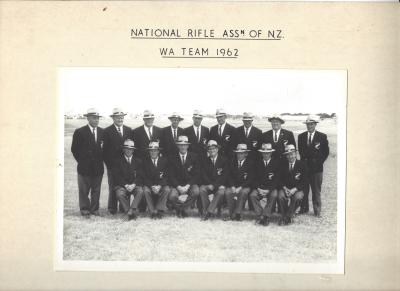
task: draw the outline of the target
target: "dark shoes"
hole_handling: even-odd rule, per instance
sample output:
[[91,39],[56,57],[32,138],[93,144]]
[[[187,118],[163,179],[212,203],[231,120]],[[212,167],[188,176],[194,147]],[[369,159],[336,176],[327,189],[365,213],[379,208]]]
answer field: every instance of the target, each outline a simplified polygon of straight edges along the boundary
[[236,214],[234,220],[237,221],[241,221],[242,219],[242,218],[240,214]]
[[188,216],[184,209],[182,208],[177,208],[176,211],[177,217],[180,218],[186,218]]
[[302,207],[298,213],[299,214],[306,214],[310,211],[308,209],[304,209]]
[[94,211],[90,213],[95,216],[100,216],[100,215],[99,211]]
[[256,224],[262,225],[264,226],[268,226],[269,224],[269,218],[267,217],[260,217],[260,218],[256,220]]

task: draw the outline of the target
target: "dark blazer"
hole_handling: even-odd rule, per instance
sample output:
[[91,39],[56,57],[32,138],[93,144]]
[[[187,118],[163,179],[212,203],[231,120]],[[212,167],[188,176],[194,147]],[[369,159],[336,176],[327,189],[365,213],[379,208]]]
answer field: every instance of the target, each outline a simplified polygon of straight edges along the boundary
[[72,143],[71,147],[71,151],[74,157],[78,164],[77,166],[77,170],[80,175],[89,176],[99,176],[103,175],[104,171],[103,160],[103,139],[104,129],[97,127],[97,144],[95,141],[94,136],[91,130],[88,125],[86,125],[74,131]]
[[249,153],[249,157],[253,159],[254,159],[259,156],[259,152],[257,151],[261,146],[262,131],[256,127],[252,126],[247,138],[246,139],[245,133],[244,126],[239,126],[241,127],[236,128],[236,142],[235,147],[238,144],[242,143],[246,144],[248,149],[252,151],[250,152]]
[[226,124],[222,133],[222,137],[218,135],[218,124],[212,127],[211,126],[209,138],[211,140],[215,140],[221,147],[219,151],[219,154],[221,154],[225,156],[230,158],[233,157],[233,152],[232,152],[235,147],[235,134],[236,132],[235,127],[227,123]]
[[262,158],[256,161],[256,167],[255,188],[260,188],[266,190],[270,190],[277,189],[279,185],[280,165],[280,160],[272,158],[269,163],[266,167]]
[[114,124],[113,124],[108,127],[104,129],[104,138],[103,153],[104,161],[107,167],[110,168],[115,160],[122,156],[122,146],[125,140],[132,138],[132,130],[130,127],[123,125],[123,136],[120,135],[116,128]]
[[115,161],[113,171],[114,182],[115,186],[123,187],[127,184],[135,183],[138,187],[143,185],[143,171],[142,164],[141,160],[134,157],[132,157],[131,164],[128,163],[124,155]]
[[300,160],[296,160],[295,163],[294,168],[290,173],[289,168],[289,164],[287,160],[285,163],[281,164],[281,168],[280,177],[281,187],[285,186],[291,189],[295,187],[300,191],[305,191],[308,187],[307,168],[306,163]]
[[[172,132],[171,130],[171,126],[170,126],[162,128],[160,143],[160,147],[162,148],[162,154],[168,156],[173,155],[178,152],[178,149],[173,138]],[[181,127],[177,127],[177,137],[181,136],[179,135],[184,135],[184,131]]]
[[271,143],[274,150],[276,151],[271,155],[275,158],[285,159],[282,155],[282,154],[285,150],[285,145],[288,144],[293,144],[296,148],[296,144],[293,132],[282,128],[279,135],[277,144],[274,142],[273,131],[274,130],[270,130],[262,134],[262,143]]
[[157,167],[155,167],[150,157],[149,156],[143,160],[144,178],[144,185],[150,187],[154,185],[159,185],[164,186],[168,184],[168,161],[166,157],[162,156],[158,157]]
[[202,171],[201,183],[204,185],[213,185],[215,190],[220,186],[228,186],[229,170],[229,163],[228,159],[219,154],[217,157],[215,165],[212,162],[211,158],[207,157],[202,159],[202,168],[201,173]]
[[182,164],[179,152],[175,154],[169,158],[169,174],[170,186],[175,187],[179,186],[179,185],[183,186],[188,184],[191,185],[196,184],[196,185],[200,184],[200,173],[201,175],[200,162],[196,154],[188,152],[186,158],[185,165]]
[[300,153],[301,160],[306,161],[308,168],[309,173],[318,173],[323,171],[323,164],[327,158],[329,154],[329,145],[327,135],[318,131],[315,131],[312,142],[310,146],[307,145],[308,131],[301,133],[298,137],[299,155]]
[[197,154],[202,156],[202,157],[206,156],[207,151],[206,146],[209,139],[209,128],[204,126],[201,126],[200,135],[200,141],[197,139],[195,131],[193,127],[194,126],[191,126],[184,129],[184,134],[188,137],[189,141],[191,144],[189,147],[189,151],[190,151]]
[[[135,152],[135,156],[138,157],[143,158],[147,156],[147,152],[146,149],[148,148],[150,141],[148,136],[144,128],[144,124],[143,126],[138,127],[133,130],[133,138],[135,145],[137,149]],[[152,141],[159,141],[160,143],[161,133],[161,128],[157,127],[158,126],[153,126],[153,132]]]
[[236,158],[234,158],[231,163],[230,168],[230,186],[240,187],[254,187],[255,173],[255,166],[253,160],[246,158],[244,162],[243,163],[241,168],[238,168],[238,162]]

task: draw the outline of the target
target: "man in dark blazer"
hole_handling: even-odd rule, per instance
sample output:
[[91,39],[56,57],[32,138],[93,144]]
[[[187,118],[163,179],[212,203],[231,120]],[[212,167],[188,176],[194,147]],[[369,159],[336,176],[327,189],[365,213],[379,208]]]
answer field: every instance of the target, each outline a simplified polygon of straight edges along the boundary
[[244,112],[242,118],[243,126],[236,128],[236,144],[246,144],[248,149],[250,150],[248,158],[255,160],[260,155],[257,150],[260,148],[261,144],[262,131],[258,128],[252,125],[254,116],[248,112]]
[[150,212],[152,219],[158,219],[162,218],[166,210],[166,205],[168,197],[170,192],[170,188],[168,185],[168,161],[166,157],[160,155],[160,148],[158,142],[150,142],[148,149],[148,156],[143,160],[144,176],[144,193],[148,208]]
[[185,134],[183,128],[179,127],[179,123],[184,119],[177,113],[175,112],[167,118],[171,121],[171,125],[163,128],[161,136],[160,145],[163,149],[162,154],[166,156],[171,156],[175,155],[178,151],[178,149],[176,143],[178,137]]
[[[199,195],[200,173],[201,173],[200,164],[197,155],[188,151],[189,144],[187,136],[179,136],[177,141],[178,153],[177,153],[169,158],[169,177],[171,189],[169,200],[176,211],[178,217],[182,217],[183,218],[187,216],[186,210],[193,205],[193,204],[197,199]],[[187,195],[186,201],[179,199],[185,195]]]
[[[104,130],[98,126],[100,116],[98,112],[95,108],[90,108],[84,116],[86,116],[88,121],[87,125],[77,129],[74,131],[71,149],[72,154],[77,162],[79,200],[79,204],[81,215],[88,217],[91,215],[99,215],[99,203],[101,184],[104,171],[103,158],[103,136]],[[89,191],[90,193],[90,200],[89,197]]]
[[[272,158],[272,154],[275,150],[273,149],[271,144],[262,144],[261,148],[258,150],[262,155],[262,159],[258,159],[256,163],[256,175],[254,184],[255,188],[250,195],[250,200],[251,200],[258,218],[255,223],[266,226],[269,224],[270,218],[272,215],[272,210],[276,203],[278,196],[278,192],[280,168],[280,162],[276,159]],[[260,201],[266,197],[267,202],[264,208],[262,208]]]
[[104,145],[103,149],[104,161],[106,165],[107,170],[108,184],[109,188],[108,205],[108,210],[110,214],[115,214],[117,211],[117,207],[118,201],[115,195],[114,188],[112,171],[112,167],[115,160],[119,159],[122,155],[122,147],[123,143],[126,139],[130,139],[132,135],[132,130],[130,127],[123,125],[124,118],[127,114],[123,110],[119,108],[114,108],[112,113],[110,116],[113,120],[113,124],[108,127],[104,129]]
[[293,132],[282,128],[282,124],[286,122],[278,115],[274,115],[267,120],[271,123],[272,129],[262,134],[262,143],[268,143],[272,144],[274,150],[273,157],[280,159],[284,163],[286,158],[282,154],[285,150],[285,146],[289,144],[296,146],[296,144]]
[[[115,162],[115,165],[113,170],[116,195],[124,210],[127,215],[126,219],[131,220],[137,218],[138,207],[144,196],[143,189],[143,168],[141,160],[133,157],[133,152],[135,149],[133,140],[127,139],[123,145],[123,156]],[[130,195],[135,197],[130,205]]]
[[209,128],[202,125],[201,124],[203,116],[199,110],[195,110],[192,117],[193,121],[193,125],[185,128],[185,134],[188,138],[190,143],[189,150],[190,151],[197,154],[201,158],[207,158],[207,151],[206,147],[209,137]]
[[229,218],[226,220],[235,220],[240,221],[243,209],[246,202],[249,194],[254,186],[255,168],[253,160],[248,158],[248,154],[250,150],[248,149],[246,144],[238,144],[236,150],[234,150],[236,157],[232,161],[230,169],[230,179],[229,186],[225,193],[229,211]]
[[220,154],[230,159],[233,157],[233,152],[232,152],[235,147],[235,131],[236,133],[235,127],[226,122],[227,112],[223,109],[217,109],[216,113],[216,117],[218,124],[212,127],[211,126],[209,139],[215,140],[221,147],[219,153]]
[[[228,185],[229,169],[229,161],[224,157],[218,154],[219,146],[216,141],[210,140],[207,145],[209,157],[203,157],[202,162],[202,184],[200,187],[200,195],[203,212],[202,220],[207,220],[214,215],[215,211],[220,204],[225,194],[226,186]],[[209,195],[215,194],[210,204]]]
[[301,133],[298,137],[298,144],[300,157],[302,161],[306,162],[308,170],[308,176],[309,186],[304,193],[304,197],[302,201],[300,213],[307,213],[309,210],[309,205],[308,194],[311,186],[314,215],[319,217],[321,212],[321,189],[323,174],[323,165],[329,154],[329,145],[327,135],[315,130],[319,118],[316,116],[309,116],[305,122],[308,131]]
[[133,130],[133,140],[137,149],[135,152],[135,156],[142,159],[146,157],[148,153],[147,152],[147,147],[151,141],[155,141],[160,142],[161,134],[161,128],[154,125],[155,115],[149,110],[145,110],[143,116],[144,125],[138,127]]
[[304,196],[304,192],[308,186],[307,173],[307,167],[304,161],[296,159],[297,151],[294,145],[288,144],[290,145],[286,145],[284,154],[287,159],[287,163],[281,164],[280,179],[280,189],[278,193],[278,200],[282,213],[282,217],[278,225],[286,225],[291,223],[296,209],[299,205]]

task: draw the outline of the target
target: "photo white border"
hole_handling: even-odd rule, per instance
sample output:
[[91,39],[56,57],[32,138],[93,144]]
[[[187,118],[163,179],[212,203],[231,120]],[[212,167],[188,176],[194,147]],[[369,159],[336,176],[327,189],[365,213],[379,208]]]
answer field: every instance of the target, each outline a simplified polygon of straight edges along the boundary
[[[64,102],[59,91],[59,72],[61,68],[57,68],[57,75],[58,127],[58,143],[57,172],[56,205],[55,244],[54,271],[96,271],[127,272],[131,271],[140,272],[206,272],[229,273],[266,273],[321,274],[344,274],[345,270],[344,264],[345,254],[345,209],[346,177],[347,169],[346,165],[347,155],[346,141],[347,133],[347,109],[348,87],[348,73],[347,69],[332,69],[346,71],[346,83],[344,97],[336,101],[339,103],[337,115],[337,248],[336,262],[328,263],[236,263],[214,262],[158,262],[100,261],[63,260],[63,240],[64,226],[63,222],[64,206]],[[270,69],[266,68],[258,70],[293,71],[317,71],[320,69]],[[206,68],[209,69],[223,69],[221,68]],[[99,69],[108,67],[98,67]]]

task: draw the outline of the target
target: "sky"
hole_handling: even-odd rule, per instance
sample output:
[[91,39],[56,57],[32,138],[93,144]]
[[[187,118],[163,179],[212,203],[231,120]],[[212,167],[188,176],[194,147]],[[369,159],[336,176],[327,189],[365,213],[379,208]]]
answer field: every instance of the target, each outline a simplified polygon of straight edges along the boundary
[[146,109],[150,109],[156,114],[169,114],[175,111],[183,115],[190,115],[195,108],[201,110],[205,113],[215,113],[216,108],[224,108],[228,114],[241,114],[245,111],[249,111],[257,115],[267,115],[275,113],[336,113],[344,109],[338,107],[344,105],[347,92],[347,74],[345,70],[287,70],[265,69],[201,69],[179,68],[111,68],[102,67],[90,68],[69,67],[71,68],[60,68],[58,72],[58,95],[64,103],[64,112],[70,114],[82,114],[86,112],[87,108],[94,107],[98,109],[102,115],[110,115],[113,107],[121,107],[126,111],[133,114],[140,114]]

